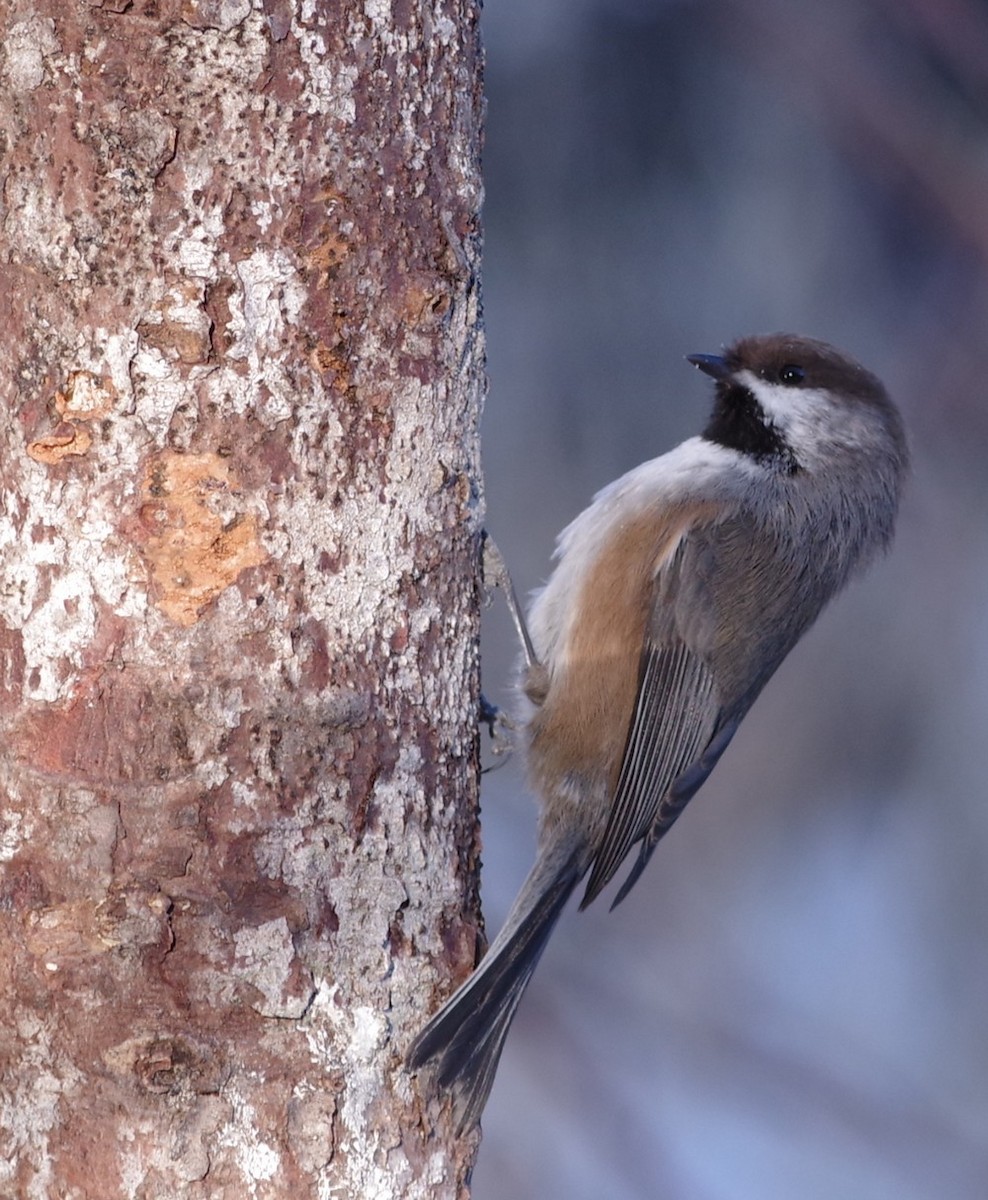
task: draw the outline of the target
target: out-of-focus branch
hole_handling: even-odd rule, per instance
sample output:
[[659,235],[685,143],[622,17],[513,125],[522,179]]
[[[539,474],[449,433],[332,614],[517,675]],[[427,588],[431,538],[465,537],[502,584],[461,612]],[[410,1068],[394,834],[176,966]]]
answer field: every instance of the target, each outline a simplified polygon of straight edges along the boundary
[[[759,55],[799,104],[811,105],[815,115],[834,124],[845,145],[874,171],[900,170],[988,265],[988,164],[985,129],[977,125],[946,88],[910,54],[899,55],[893,65],[868,51],[858,29],[860,6],[793,4],[779,0],[731,0],[730,7],[738,17],[734,32],[744,51]],[[976,28],[981,41],[988,40],[988,20],[976,21],[973,11],[959,0],[953,6],[965,10],[966,24]],[[949,45],[945,36],[938,45],[942,53]],[[968,69],[967,54],[957,66]]]
[[920,32],[973,93],[988,98],[988,19],[983,5],[967,0],[878,0],[891,18]]

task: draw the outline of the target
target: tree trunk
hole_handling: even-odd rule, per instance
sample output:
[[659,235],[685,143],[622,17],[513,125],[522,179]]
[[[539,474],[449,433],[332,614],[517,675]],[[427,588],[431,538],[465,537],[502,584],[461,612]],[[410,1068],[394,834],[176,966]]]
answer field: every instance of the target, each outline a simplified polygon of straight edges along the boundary
[[454,1146],[440,1109],[401,1069],[401,1055],[420,1021],[473,962],[479,935],[476,826],[477,554],[480,513],[477,437],[483,350],[478,314],[481,82],[476,0],[93,0],[1,2],[0,409],[0,1196],[48,1199],[463,1196],[474,1145]]

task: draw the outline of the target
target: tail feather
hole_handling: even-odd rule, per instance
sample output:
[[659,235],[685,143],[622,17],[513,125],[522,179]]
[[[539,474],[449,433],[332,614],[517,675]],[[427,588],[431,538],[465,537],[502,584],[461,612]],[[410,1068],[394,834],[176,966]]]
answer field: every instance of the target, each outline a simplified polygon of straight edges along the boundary
[[459,1134],[477,1125],[491,1089],[505,1038],[520,1000],[566,902],[584,872],[579,853],[574,853],[557,867],[540,860],[529,875],[504,926],[475,972],[450,998],[418,1035],[405,1058],[412,1071],[428,1067],[441,1088],[451,1091]]

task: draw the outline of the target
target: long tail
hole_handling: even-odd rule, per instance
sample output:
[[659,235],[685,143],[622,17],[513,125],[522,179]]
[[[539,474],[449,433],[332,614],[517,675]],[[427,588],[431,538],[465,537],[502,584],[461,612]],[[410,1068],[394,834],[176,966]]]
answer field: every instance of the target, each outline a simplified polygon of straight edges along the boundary
[[515,1011],[563,907],[586,869],[583,856],[578,850],[558,861],[559,856],[540,857],[520,890],[504,926],[477,969],[418,1034],[405,1059],[412,1071],[428,1066],[440,1087],[451,1091],[459,1134],[477,1125],[489,1095],[504,1042]]

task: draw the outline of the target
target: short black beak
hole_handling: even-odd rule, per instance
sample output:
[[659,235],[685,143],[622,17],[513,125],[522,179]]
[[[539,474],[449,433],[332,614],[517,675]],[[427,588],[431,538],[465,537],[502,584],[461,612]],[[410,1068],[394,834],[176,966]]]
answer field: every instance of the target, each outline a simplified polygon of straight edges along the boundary
[[726,361],[722,356],[706,354],[694,354],[687,356],[687,360],[709,376],[718,380],[726,378],[732,373]]

